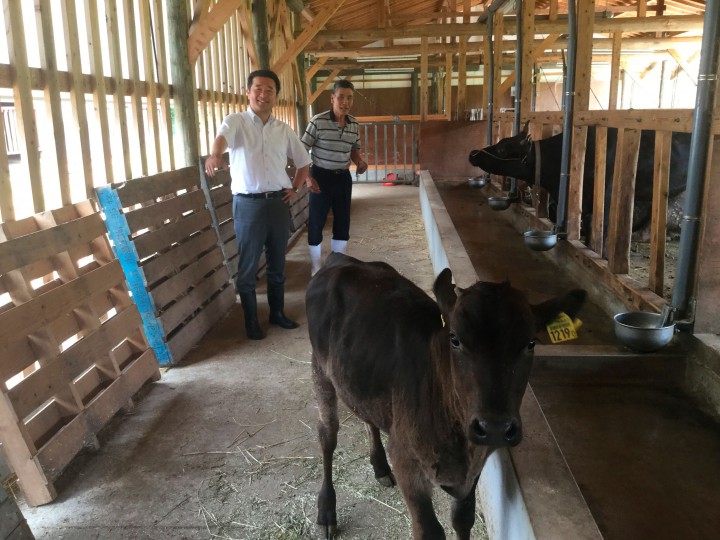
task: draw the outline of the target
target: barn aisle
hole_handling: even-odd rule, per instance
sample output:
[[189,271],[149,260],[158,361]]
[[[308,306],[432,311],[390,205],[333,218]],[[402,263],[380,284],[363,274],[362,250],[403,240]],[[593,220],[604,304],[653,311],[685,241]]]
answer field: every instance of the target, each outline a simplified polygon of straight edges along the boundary
[[[249,539],[292,539],[309,537],[314,529],[316,496],[321,474],[315,426],[317,416],[309,373],[310,350],[304,308],[304,291],[311,272],[304,233],[288,253],[287,313],[301,323],[299,330],[287,331],[264,324],[269,336],[259,343],[245,340],[239,303],[178,366],[165,373],[161,381],[146,387],[135,408],[119,415],[100,435],[100,450],[83,452],[58,482],[58,500],[40,508],[22,507],[27,520],[37,539],[189,539],[226,538]],[[387,261],[429,293],[433,279],[416,186],[357,185],[354,189],[353,216],[349,253],[361,259]],[[365,428],[353,415],[343,411],[336,465],[339,519],[344,539],[373,539],[408,538],[409,525],[399,491],[378,487],[368,461]],[[259,289],[261,322],[268,320],[262,280]],[[446,494],[437,494],[443,505],[438,511],[444,521],[449,515]]]

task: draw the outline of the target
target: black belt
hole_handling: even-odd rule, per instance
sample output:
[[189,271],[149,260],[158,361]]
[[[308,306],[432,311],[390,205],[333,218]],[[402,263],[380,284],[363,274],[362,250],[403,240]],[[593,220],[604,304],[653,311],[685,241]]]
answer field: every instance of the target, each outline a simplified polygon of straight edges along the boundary
[[236,193],[235,195],[245,198],[256,199],[271,199],[280,198],[284,196],[285,192],[284,190],[275,191],[258,193]]
[[328,174],[343,174],[348,172],[348,169],[336,169],[332,170],[323,168],[316,165],[313,166],[318,169],[320,169],[319,170]]

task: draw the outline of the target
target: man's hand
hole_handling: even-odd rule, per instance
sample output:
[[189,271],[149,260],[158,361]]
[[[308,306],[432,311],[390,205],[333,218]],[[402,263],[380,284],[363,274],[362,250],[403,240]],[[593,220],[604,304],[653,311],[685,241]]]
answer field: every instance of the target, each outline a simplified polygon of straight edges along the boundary
[[363,160],[362,160],[356,164],[356,173],[358,174],[362,174],[366,172],[368,168],[368,164]]
[[308,176],[305,183],[306,187],[313,193],[320,193],[321,191],[319,187],[319,186],[314,178],[310,176]]
[[227,169],[228,165],[222,158],[222,156],[211,155],[206,158],[205,163],[205,171],[208,176],[213,177],[216,169]]

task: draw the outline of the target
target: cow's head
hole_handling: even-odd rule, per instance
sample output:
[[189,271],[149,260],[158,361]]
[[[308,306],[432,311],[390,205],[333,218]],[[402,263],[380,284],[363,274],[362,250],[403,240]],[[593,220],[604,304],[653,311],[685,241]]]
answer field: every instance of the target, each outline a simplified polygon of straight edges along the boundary
[[438,277],[434,286],[434,292],[444,317],[452,358],[451,370],[468,439],[475,444],[493,446],[514,446],[522,440],[522,427],[519,410],[531,370],[536,331],[552,321],[561,311],[574,318],[585,300],[585,290],[576,290],[536,306],[529,304],[524,294],[505,283],[491,283],[479,282],[463,291],[452,284],[452,272],[446,268]]
[[525,130],[517,135],[502,139],[497,143],[481,149],[472,150],[469,155],[469,160],[472,165],[477,166],[484,169],[484,166],[488,166],[488,161],[518,161],[525,164],[529,159],[533,150],[533,141],[531,136]]

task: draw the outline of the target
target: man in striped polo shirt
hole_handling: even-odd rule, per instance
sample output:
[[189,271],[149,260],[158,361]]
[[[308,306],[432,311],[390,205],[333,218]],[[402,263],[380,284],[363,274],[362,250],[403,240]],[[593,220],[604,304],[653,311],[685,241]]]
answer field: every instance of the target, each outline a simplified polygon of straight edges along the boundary
[[356,164],[358,175],[367,170],[367,164],[362,157],[360,150],[359,124],[349,113],[353,101],[354,85],[345,79],[334,82],[331,98],[332,109],[312,117],[301,140],[309,152],[312,160],[310,175],[318,184],[321,192],[309,194],[308,242],[312,266],[312,276],[318,271],[321,265],[322,233],[330,208],[333,212],[333,234],[331,244],[332,251],[344,253],[349,237],[352,180],[349,167],[351,161]]

